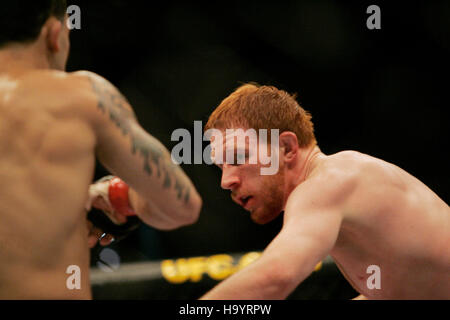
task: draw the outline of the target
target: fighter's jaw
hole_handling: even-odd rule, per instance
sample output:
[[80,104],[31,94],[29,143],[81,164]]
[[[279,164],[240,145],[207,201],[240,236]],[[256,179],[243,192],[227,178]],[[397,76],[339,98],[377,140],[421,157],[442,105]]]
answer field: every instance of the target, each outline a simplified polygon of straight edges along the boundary
[[261,215],[261,212],[257,212],[261,210],[255,209],[250,212],[250,217],[253,222],[257,224],[262,225],[269,223],[277,218],[282,212],[283,211],[281,211],[277,213],[273,213]]
[[250,217],[253,222],[257,224],[262,225],[266,224],[278,217],[282,210],[276,213],[272,212],[270,213],[264,212],[262,207],[265,204],[260,204],[255,197],[251,195],[238,196],[231,194],[232,201],[244,208],[246,211],[250,212]]

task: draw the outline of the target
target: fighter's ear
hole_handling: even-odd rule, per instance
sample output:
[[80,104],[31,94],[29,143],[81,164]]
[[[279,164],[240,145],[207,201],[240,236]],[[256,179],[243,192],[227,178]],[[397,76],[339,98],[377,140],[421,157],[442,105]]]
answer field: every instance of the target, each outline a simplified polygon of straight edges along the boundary
[[44,27],[46,31],[46,42],[48,49],[52,52],[57,52],[61,49],[60,38],[60,34],[63,30],[63,22],[58,19],[54,17],[50,17],[45,24]]
[[295,133],[288,131],[286,131],[281,133],[279,137],[280,149],[280,154],[284,159],[284,161],[288,163],[294,161],[297,156],[299,148],[297,136],[296,137]]

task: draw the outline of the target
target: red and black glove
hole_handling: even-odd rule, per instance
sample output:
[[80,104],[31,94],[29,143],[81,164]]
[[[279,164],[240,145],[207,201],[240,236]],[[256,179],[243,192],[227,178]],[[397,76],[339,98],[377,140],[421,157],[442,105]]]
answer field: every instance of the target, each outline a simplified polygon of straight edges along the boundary
[[112,235],[116,241],[123,239],[140,226],[141,221],[137,216],[130,204],[128,195],[129,187],[124,181],[117,177],[113,176],[107,176],[93,183],[89,188],[89,198],[85,208],[88,212],[88,219],[92,222],[94,226],[102,230],[104,233]]

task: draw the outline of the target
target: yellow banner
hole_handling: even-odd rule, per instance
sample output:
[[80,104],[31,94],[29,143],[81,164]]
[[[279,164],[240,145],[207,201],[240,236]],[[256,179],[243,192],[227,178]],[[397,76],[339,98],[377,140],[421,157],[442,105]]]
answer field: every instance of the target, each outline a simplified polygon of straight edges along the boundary
[[[202,257],[182,258],[174,260],[163,260],[161,263],[161,272],[163,277],[169,282],[175,284],[180,284],[188,281],[193,282],[197,282],[201,281],[204,274],[215,280],[220,281],[224,279],[255,261],[261,256],[262,252],[249,252],[235,259],[230,254],[220,254],[207,257]],[[314,271],[320,270],[322,264],[321,262],[316,265]]]

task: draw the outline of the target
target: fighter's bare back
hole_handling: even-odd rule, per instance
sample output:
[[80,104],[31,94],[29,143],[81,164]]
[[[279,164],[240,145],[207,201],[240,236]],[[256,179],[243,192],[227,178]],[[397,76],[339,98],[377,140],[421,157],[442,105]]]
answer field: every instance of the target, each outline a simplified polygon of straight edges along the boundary
[[[2,246],[0,252],[0,284],[0,298],[90,298],[89,273],[89,251],[87,243],[86,213],[84,209],[88,187],[92,180],[95,162],[94,150],[96,142],[94,134],[77,103],[78,99],[75,93],[71,94],[71,82],[63,72],[51,71],[16,72],[0,73],[0,176],[3,182],[0,187],[0,242]],[[77,265],[82,269],[80,290],[70,290],[66,287],[67,269],[71,265]]]

